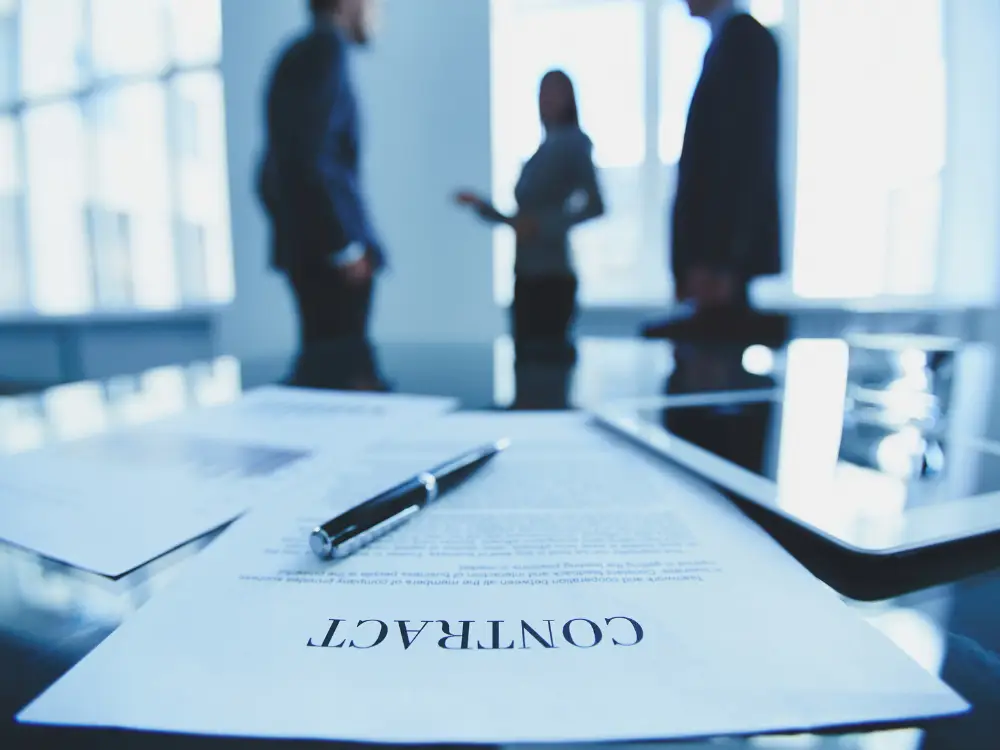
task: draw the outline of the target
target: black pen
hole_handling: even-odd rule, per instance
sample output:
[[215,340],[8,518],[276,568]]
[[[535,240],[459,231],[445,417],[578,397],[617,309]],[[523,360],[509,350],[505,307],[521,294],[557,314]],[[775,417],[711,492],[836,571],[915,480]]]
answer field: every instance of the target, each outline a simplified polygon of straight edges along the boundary
[[509,441],[502,440],[469,452],[420,474],[351,509],[313,530],[309,542],[314,553],[322,559],[344,558],[397,527],[449,490],[459,485],[509,445]]

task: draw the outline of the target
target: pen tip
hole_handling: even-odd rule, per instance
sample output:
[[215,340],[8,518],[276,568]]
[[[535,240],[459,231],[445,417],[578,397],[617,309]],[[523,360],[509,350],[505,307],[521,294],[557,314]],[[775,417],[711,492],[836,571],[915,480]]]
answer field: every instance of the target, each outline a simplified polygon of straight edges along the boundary
[[506,449],[510,446],[511,442],[508,438],[504,438],[495,442],[495,448],[498,452]]

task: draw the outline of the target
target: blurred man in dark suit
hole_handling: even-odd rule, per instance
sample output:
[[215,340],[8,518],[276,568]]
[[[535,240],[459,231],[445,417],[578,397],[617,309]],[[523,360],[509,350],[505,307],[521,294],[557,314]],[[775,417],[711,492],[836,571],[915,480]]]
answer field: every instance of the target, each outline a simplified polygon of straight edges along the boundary
[[[704,19],[711,25],[712,41],[704,60],[703,70],[690,106],[681,158],[672,221],[672,268],[679,301],[694,311],[696,319],[722,311],[745,310],[748,304],[747,286],[754,277],[781,273],[777,161],[779,106],[779,57],[777,44],[769,31],[748,14],[736,11],[734,0],[686,0],[692,16]],[[670,335],[678,320],[648,326],[646,335]]]
[[313,28],[283,51],[271,78],[266,100],[267,150],[260,172],[259,193],[272,223],[273,241],[271,264],[288,277],[298,305],[303,343],[342,337],[365,338],[375,275],[386,259],[372,226],[359,183],[359,136],[358,105],[351,80],[349,46],[367,44],[371,31],[373,7],[371,0],[309,0]]

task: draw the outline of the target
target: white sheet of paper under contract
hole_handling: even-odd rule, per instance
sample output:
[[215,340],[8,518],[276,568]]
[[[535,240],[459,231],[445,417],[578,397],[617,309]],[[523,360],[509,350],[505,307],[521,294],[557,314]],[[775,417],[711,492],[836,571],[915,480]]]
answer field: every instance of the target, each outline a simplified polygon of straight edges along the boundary
[[[156,598],[19,715],[20,721],[220,735],[396,742],[546,742],[698,737],[899,721],[962,712],[967,703],[861,619],[723,499],[677,472],[568,416],[458,415],[386,444],[323,502],[293,509],[268,505],[244,516],[161,596]],[[319,562],[307,549],[308,529],[397,479],[481,442],[507,436],[514,444],[472,480],[408,524],[350,559],[336,563]]]
[[253,391],[233,404],[192,412],[161,422],[54,445],[32,452],[0,458],[0,539],[81,568],[109,576],[121,575],[192,539],[225,524],[262,500],[280,504],[302,497],[319,498],[375,439],[454,408],[448,399],[268,387]]

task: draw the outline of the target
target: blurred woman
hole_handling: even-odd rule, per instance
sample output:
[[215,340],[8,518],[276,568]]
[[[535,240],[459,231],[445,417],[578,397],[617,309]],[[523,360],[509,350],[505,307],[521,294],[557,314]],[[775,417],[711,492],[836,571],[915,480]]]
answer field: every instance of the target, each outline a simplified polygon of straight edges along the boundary
[[571,79],[562,71],[550,71],[542,79],[539,94],[539,110],[545,136],[538,150],[524,166],[515,189],[517,212],[512,216],[503,215],[487,200],[468,190],[459,192],[456,198],[458,204],[471,207],[487,222],[509,224],[516,233],[515,286],[512,314],[513,335],[516,340],[566,338],[576,310],[577,278],[571,263],[568,236],[571,227],[604,214],[604,206],[592,158],[592,143],[580,127],[575,92]]

